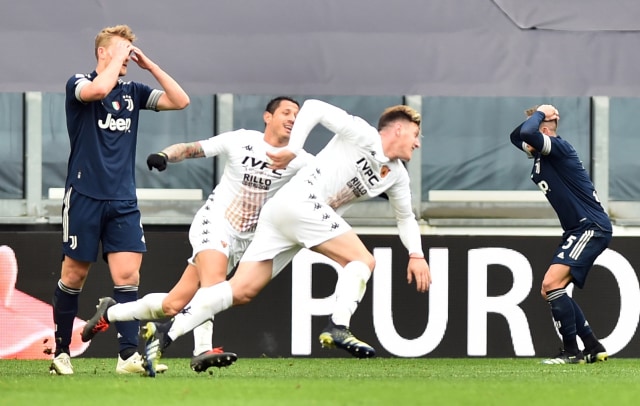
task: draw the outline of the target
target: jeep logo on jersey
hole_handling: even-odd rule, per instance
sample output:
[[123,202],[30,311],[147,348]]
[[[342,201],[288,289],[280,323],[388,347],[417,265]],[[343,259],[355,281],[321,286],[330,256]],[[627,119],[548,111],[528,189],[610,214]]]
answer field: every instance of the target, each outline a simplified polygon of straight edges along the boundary
[[122,118],[114,119],[111,113],[109,113],[104,121],[100,120],[98,122],[98,126],[103,129],[107,129],[113,131],[129,131],[131,124],[131,119],[129,118],[124,119]]

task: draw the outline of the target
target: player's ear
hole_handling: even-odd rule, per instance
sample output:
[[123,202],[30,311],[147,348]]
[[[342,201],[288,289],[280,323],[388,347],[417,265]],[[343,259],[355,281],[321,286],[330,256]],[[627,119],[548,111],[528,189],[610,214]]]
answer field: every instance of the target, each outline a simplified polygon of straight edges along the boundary
[[97,48],[97,58],[98,60],[103,59],[106,57],[107,53],[107,48],[102,46]]
[[272,114],[270,112],[266,111],[263,114],[263,120],[265,124],[265,125],[269,123],[270,122],[272,118]]

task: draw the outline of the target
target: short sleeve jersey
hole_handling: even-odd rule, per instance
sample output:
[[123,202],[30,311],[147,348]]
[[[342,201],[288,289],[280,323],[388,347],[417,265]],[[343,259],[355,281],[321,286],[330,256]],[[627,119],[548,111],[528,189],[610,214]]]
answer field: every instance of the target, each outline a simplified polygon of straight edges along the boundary
[[156,109],[158,99],[162,95],[162,91],[153,89],[143,83],[119,81],[111,92],[102,100],[84,103],[80,100],[79,91],[83,84],[94,79],[98,75],[95,71],[90,74],[76,74],[67,81],[65,106],[67,126],[71,149],[68,164],[68,170],[65,188],[71,188],[84,195],[101,200],[136,200],[135,167],[136,148],[139,113],[141,109]]
[[254,231],[256,226],[261,209],[268,199],[313,157],[308,153],[300,154],[284,169],[273,170],[267,167],[267,152],[275,152],[281,149],[270,145],[264,139],[264,133],[252,130],[241,129],[234,131],[223,133],[200,142],[206,156],[210,157],[222,154],[227,158],[226,165],[221,179],[212,192],[212,209],[224,211],[225,217],[234,230],[240,234]]

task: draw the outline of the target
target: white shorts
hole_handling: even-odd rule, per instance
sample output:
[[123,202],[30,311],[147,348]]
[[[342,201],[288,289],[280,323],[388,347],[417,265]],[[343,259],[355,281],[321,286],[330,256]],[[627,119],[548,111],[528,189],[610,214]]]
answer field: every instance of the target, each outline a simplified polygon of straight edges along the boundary
[[196,255],[203,250],[216,250],[228,257],[227,276],[231,273],[249,245],[254,233],[243,233],[243,237],[239,237],[224,217],[224,211],[219,209],[213,208],[208,209],[203,206],[195,215],[189,230],[189,238],[192,248],[192,256],[187,260],[190,264],[195,265],[194,260]]
[[351,230],[351,226],[327,204],[311,196],[307,191],[291,188],[284,188],[266,203],[261,212],[260,217],[253,241],[245,252],[242,261],[261,261],[267,259],[274,259],[274,272],[276,267],[276,260],[281,261],[283,257],[291,256],[291,252],[297,253],[302,247],[311,248]]
[[[228,262],[226,274],[230,274],[243,256],[245,252],[252,240],[254,233],[243,233],[243,237],[239,237],[236,232],[225,218],[223,210],[207,209],[203,206],[195,215],[189,231],[189,239],[193,250],[192,255],[188,260],[190,264],[195,265],[194,261],[197,254],[204,250],[215,250],[224,254],[228,258]],[[300,247],[294,247],[282,253],[274,258],[273,265],[272,277],[275,277],[280,271],[286,267],[300,249]]]

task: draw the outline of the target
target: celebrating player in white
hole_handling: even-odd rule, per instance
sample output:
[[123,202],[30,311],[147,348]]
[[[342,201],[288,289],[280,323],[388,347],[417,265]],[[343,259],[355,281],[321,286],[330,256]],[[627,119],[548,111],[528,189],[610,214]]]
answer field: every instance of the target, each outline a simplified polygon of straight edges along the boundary
[[247,304],[272,278],[273,258],[305,247],[325,255],[345,267],[336,285],[336,302],[334,311],[320,338],[322,346],[342,348],[359,358],[373,357],[376,351],[368,344],[355,338],[349,329],[350,320],[365,292],[367,282],[375,265],[374,257],[340,214],[354,203],[386,193],[394,210],[401,239],[409,254],[407,277],[409,284],[415,280],[418,292],[427,292],[431,282],[430,270],[423,253],[419,228],[411,207],[409,175],[402,162],[410,159],[414,150],[420,147],[420,114],[410,107],[401,105],[388,108],[381,114],[377,130],[360,118],[352,116],[332,105],[316,100],[309,100],[304,103],[296,119],[288,148],[277,154],[270,154],[276,168],[300,151],[309,132],[318,122],[336,134],[325,148],[263,207],[254,239],[242,258],[235,275],[229,280],[204,289],[209,292],[193,300],[190,314],[174,321],[169,330],[159,329],[153,322],[144,327],[155,332],[154,337],[147,341],[147,357],[156,359],[171,342],[216,314],[234,305]]
[[[261,210],[266,201],[300,169],[312,156],[304,151],[284,169],[269,169],[267,153],[276,152],[287,145],[299,107],[295,100],[282,96],[269,101],[263,116],[265,124],[264,132],[243,129],[221,134],[202,141],[172,145],[160,152],[149,156],[147,162],[150,169],[164,170],[169,162],[179,162],[186,158],[197,158],[224,155],[227,159],[223,176],[203,206],[194,217],[189,232],[193,253],[181,278],[170,292],[149,294],[135,303],[117,304],[110,298],[100,298],[97,312],[88,322],[83,332],[83,341],[89,341],[97,332],[106,330],[111,322],[129,320],[148,320],[177,315],[176,321],[185,315],[179,311],[189,308],[188,302],[193,299],[194,306],[207,292],[207,288],[223,281],[236,265],[253,237]],[[235,362],[236,354],[216,351],[212,346],[212,323],[206,323],[194,332],[195,346],[191,367],[199,373],[211,366],[225,366]],[[281,254],[274,262],[274,270],[278,271],[290,261],[296,252]],[[148,369],[148,375],[155,376],[155,369]],[[210,312],[208,320],[212,319]]]

